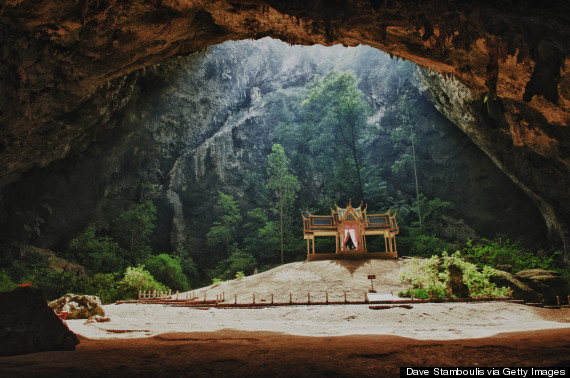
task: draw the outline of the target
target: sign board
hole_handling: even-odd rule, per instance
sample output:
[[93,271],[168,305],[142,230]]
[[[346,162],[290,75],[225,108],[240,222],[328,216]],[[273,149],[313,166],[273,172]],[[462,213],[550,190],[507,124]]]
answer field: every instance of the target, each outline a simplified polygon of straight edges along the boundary
[[368,279],[375,279],[376,278],[375,275],[368,275]]

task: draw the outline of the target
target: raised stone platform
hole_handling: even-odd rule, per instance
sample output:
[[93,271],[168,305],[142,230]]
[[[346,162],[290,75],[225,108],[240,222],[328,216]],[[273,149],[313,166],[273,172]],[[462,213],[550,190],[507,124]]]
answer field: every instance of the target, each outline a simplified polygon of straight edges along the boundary
[[322,253],[308,254],[307,261],[334,260],[347,260],[378,259],[397,259],[398,257],[397,252],[363,252],[360,251],[356,252],[334,253]]

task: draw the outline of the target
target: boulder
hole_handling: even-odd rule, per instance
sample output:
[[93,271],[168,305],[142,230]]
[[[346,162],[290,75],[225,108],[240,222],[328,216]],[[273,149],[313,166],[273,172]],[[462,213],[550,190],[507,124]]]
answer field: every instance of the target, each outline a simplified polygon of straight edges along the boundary
[[49,306],[58,313],[60,313],[65,310],[69,313],[66,319],[87,319],[97,315],[104,317],[105,315],[100,299],[96,296],[84,295],[67,294],[62,297],[49,303]]
[[512,291],[512,296],[516,299],[521,299],[530,302],[540,302],[549,305],[557,304],[557,295],[563,303],[567,303],[567,298],[570,293],[568,281],[562,277],[560,273],[541,269],[530,269],[521,271],[515,274],[513,274],[499,270],[497,276],[491,276],[490,281],[498,286],[510,287]]
[[13,355],[55,350],[74,350],[79,341],[76,335],[72,332],[68,328],[48,306],[41,290],[33,287],[20,287],[11,292],[0,292],[0,356]]

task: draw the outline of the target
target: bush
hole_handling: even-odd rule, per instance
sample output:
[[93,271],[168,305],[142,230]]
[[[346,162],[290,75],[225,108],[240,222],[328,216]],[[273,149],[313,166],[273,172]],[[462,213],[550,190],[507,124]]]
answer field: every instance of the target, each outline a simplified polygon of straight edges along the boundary
[[163,291],[165,292],[169,289],[161,283],[156,281],[150,273],[143,268],[145,267],[140,265],[136,267],[128,267],[125,272],[124,277],[119,281],[117,285],[120,291],[121,297],[125,299],[138,297],[138,291]]
[[17,284],[13,282],[11,278],[8,273],[4,270],[0,271],[0,292],[10,291],[16,288]]
[[121,269],[125,264],[124,256],[125,252],[118,244],[108,237],[98,236],[94,225],[89,225],[86,230],[71,241],[69,247],[68,252],[87,269],[90,273],[110,273]]
[[149,257],[145,262],[145,266],[149,273],[158,281],[164,284],[174,290],[185,291],[189,290],[189,285],[186,276],[183,274],[180,259],[176,257],[173,257],[167,254],[160,254],[158,255]]
[[[507,288],[503,287],[498,287],[489,281],[490,277],[496,274],[496,270],[490,267],[486,266],[481,270],[474,264],[467,262],[461,257],[461,253],[458,251],[450,256],[445,252],[443,252],[441,258],[437,254],[426,260],[413,259],[406,265],[406,269],[400,274],[401,281],[408,281],[415,298],[430,298],[429,292],[433,298],[446,298],[446,285],[449,279],[448,266],[452,264],[457,265],[463,273],[463,281],[470,289],[471,297],[492,295],[490,296],[502,297],[507,295]],[[407,291],[398,293],[403,296],[410,296],[410,288]]]
[[120,274],[116,273],[98,273],[91,277],[86,277],[84,280],[84,292],[88,295],[95,295],[99,297],[103,304],[112,303],[121,298],[120,297],[121,293],[116,280]]
[[415,229],[410,230],[411,236],[398,238],[398,246],[402,249],[407,249],[409,256],[415,256],[428,257],[434,255],[439,254],[443,251],[449,250],[458,246],[455,245],[435,236],[422,234],[417,234]]
[[558,250],[550,256],[546,256],[540,257],[530,251],[520,247],[518,243],[512,243],[508,240],[500,242],[483,239],[480,244],[475,245],[469,239],[463,251],[466,258],[472,259],[477,265],[482,266],[489,265],[495,267],[498,265],[510,265],[515,273],[522,270],[539,268],[544,269],[555,269],[554,258],[560,254]]

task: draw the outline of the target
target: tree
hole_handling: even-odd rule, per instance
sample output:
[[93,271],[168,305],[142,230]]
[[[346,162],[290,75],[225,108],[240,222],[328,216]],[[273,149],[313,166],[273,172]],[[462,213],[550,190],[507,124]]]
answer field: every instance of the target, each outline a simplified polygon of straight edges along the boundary
[[135,264],[137,257],[141,258],[150,254],[150,237],[155,227],[155,223],[157,219],[156,215],[157,211],[155,206],[151,200],[148,200],[143,203],[134,205],[132,208],[124,212],[114,220],[113,233],[119,244],[128,250],[131,264]]
[[371,110],[364,97],[363,93],[358,87],[358,81],[354,73],[349,71],[345,72],[331,71],[322,79],[317,76],[309,86],[309,93],[301,105],[305,110],[305,114],[311,123],[322,126],[335,136],[337,148],[343,145],[349,151],[357,180],[357,197],[362,200],[364,195],[363,183],[361,175],[362,164],[361,157],[361,142],[362,134],[367,125],[367,118]]
[[396,173],[405,171],[406,167],[412,165],[415,180],[416,196],[416,201],[420,231],[422,228],[422,219],[420,201],[420,195],[418,181],[416,158],[416,145],[418,142],[418,137],[416,131],[416,122],[412,111],[414,107],[413,101],[406,92],[400,97],[399,106],[399,111],[397,116],[400,121],[399,125],[391,130],[391,137],[395,147],[400,148],[411,147],[411,153],[403,153],[400,157],[392,166],[392,170]]
[[272,147],[272,153],[268,155],[269,165],[267,172],[269,176],[269,180],[267,184],[268,188],[275,191],[278,197],[280,216],[281,248],[281,264],[283,264],[283,225],[284,209],[292,204],[295,199],[295,193],[299,188],[298,179],[289,170],[289,161],[282,146],[279,144],[274,144]]
[[186,276],[183,274],[180,260],[177,256],[172,256],[163,253],[158,255],[152,256],[147,259],[145,263],[145,268],[155,279],[173,290],[186,291],[190,288]]
[[217,202],[218,210],[221,211],[220,221],[215,221],[206,236],[208,245],[213,246],[223,244],[229,257],[231,253],[231,244],[234,240],[239,226],[242,221],[242,217],[236,200],[231,195],[227,195],[220,191],[218,191],[219,197]]
[[72,258],[80,262],[90,273],[109,273],[121,270],[125,263],[123,258],[125,251],[114,240],[109,237],[97,235],[96,229],[95,225],[89,225],[85,231],[73,239],[70,243],[68,251]]
[[244,227],[245,232],[244,243],[244,250],[256,258],[262,265],[274,261],[273,251],[279,248],[280,239],[279,226],[278,222],[269,221],[268,217],[262,208],[255,208],[247,213],[247,221]]

